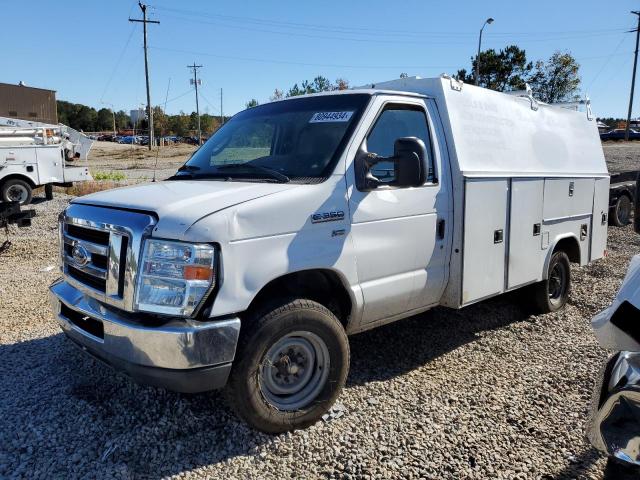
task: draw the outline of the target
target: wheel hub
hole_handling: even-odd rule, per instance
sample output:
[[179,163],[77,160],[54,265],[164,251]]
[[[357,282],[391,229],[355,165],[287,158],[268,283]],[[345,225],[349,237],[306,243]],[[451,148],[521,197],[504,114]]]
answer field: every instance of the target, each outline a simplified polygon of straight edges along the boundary
[[13,185],[8,188],[7,194],[9,201],[17,201],[21,203],[25,201],[27,197],[28,193],[25,188],[19,185]]
[[276,341],[266,353],[260,366],[259,379],[260,388],[265,400],[275,408],[287,411],[298,410],[310,404],[317,396],[325,385],[329,370],[329,355],[327,346],[320,337],[310,332],[294,332]]

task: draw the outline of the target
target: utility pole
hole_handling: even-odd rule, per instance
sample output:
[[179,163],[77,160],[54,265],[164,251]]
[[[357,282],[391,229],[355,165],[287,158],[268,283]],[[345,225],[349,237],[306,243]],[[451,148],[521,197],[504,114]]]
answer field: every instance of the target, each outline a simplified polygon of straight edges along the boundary
[[224,123],[223,104],[223,90],[221,87],[220,92],[220,103],[221,121],[221,127]]
[[198,141],[198,145],[202,145],[201,131],[201,127],[199,109],[198,91],[198,87],[199,81],[197,77],[197,69],[202,67],[202,65],[197,65],[194,61],[193,65],[188,65],[187,68],[193,69],[193,79],[191,79],[191,83],[195,85],[196,110],[197,116]]
[[137,2],[143,14],[143,20],[129,18],[129,22],[134,22],[143,23],[144,47],[145,72],[146,82],[147,107],[149,123],[149,136],[148,149],[151,150],[153,143],[153,113],[151,105],[150,90],[148,67],[147,40],[147,23],[157,24],[161,23],[159,21],[147,20],[147,5],[140,2]]
[[[626,125],[625,132],[625,140],[628,141],[629,139],[630,124],[632,112],[633,101],[635,84],[637,63],[638,57],[638,51],[640,39],[640,11],[632,11],[631,13],[638,16],[638,25],[635,30],[636,34],[636,44],[635,49],[633,70],[631,87],[630,90],[630,96],[628,112]],[[634,30],[630,31],[633,32]]]

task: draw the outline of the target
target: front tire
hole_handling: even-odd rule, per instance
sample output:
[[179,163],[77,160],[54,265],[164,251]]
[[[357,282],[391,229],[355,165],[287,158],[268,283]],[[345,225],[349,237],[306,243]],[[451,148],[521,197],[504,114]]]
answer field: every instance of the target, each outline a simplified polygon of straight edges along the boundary
[[566,253],[562,251],[558,251],[553,253],[549,263],[547,274],[547,278],[534,286],[534,298],[536,306],[536,310],[542,313],[546,313],[555,312],[564,308],[568,300],[570,289],[570,264],[569,259]]
[[306,427],[316,422],[334,403],[346,381],[350,357],[348,340],[343,327],[333,313],[319,303],[305,299],[290,299],[267,307],[243,321],[236,359],[226,391],[227,399],[240,418],[256,429],[268,433],[279,433]]
[[25,181],[20,179],[14,178],[4,182],[0,188],[0,198],[5,202],[12,202],[16,201],[20,203],[20,205],[28,205],[32,199],[32,187]]

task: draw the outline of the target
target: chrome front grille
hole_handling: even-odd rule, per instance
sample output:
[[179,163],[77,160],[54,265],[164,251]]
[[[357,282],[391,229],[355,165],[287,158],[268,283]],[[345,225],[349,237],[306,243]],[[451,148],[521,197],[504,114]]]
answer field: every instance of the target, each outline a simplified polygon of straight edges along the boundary
[[112,209],[75,204],[71,204],[61,216],[60,222],[60,241],[62,268],[66,281],[90,296],[108,304],[130,311],[133,307],[138,261],[143,238],[149,234],[156,220],[151,215]]

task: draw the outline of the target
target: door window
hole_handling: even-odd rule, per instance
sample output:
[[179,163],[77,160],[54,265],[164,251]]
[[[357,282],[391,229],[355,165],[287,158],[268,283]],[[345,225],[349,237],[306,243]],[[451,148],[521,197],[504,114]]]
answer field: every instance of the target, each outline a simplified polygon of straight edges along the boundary
[[[377,120],[366,140],[366,149],[369,153],[373,153],[383,157],[392,157],[394,153],[394,144],[397,139],[404,137],[416,137],[422,140],[426,146],[427,176],[427,183],[435,183],[435,176],[430,138],[426,116],[424,110],[418,106],[408,105],[387,105]],[[371,173],[383,183],[389,183],[395,180],[396,176],[394,162],[388,161],[381,161],[371,169]]]

